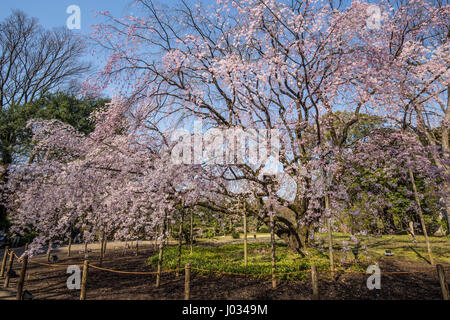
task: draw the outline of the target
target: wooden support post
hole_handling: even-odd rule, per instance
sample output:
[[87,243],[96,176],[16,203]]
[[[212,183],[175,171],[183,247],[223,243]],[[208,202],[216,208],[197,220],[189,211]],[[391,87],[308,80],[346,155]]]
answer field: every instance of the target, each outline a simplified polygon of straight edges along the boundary
[[420,198],[418,194],[416,185],[414,175],[411,168],[408,168],[409,172],[410,179],[412,184],[415,198],[417,206],[417,212],[419,216],[421,223],[422,228],[424,235],[427,248],[427,250],[431,265],[435,265],[434,259],[433,259],[431,247],[429,239],[422,210],[420,202]]
[[50,262],[50,258],[52,246],[53,245],[52,241],[49,241],[49,243],[47,253],[47,262]]
[[160,284],[160,281],[163,258],[163,243],[161,243],[159,250],[158,264],[157,267],[157,273],[155,287],[158,288],[159,288]]
[[243,203],[243,218],[244,236],[244,266],[247,267],[248,263],[248,259],[247,240],[247,215],[245,206]]
[[272,277],[272,287],[275,289],[277,285],[276,276],[275,278],[276,266],[276,258],[274,228],[274,214],[272,205],[270,205],[271,212],[269,212],[270,218],[270,233],[271,253],[271,263],[272,267],[271,271]]
[[190,213],[190,254],[194,253],[193,252],[193,211],[191,208]]
[[105,258],[106,254],[107,246],[108,239],[107,235],[105,235],[105,239],[103,247],[103,255]]
[[[155,286],[157,288],[159,288],[160,284],[161,273],[163,260],[163,252],[165,244],[165,239],[161,241],[159,251],[158,263],[157,270],[157,274]],[[163,237],[167,229],[167,213],[165,213],[164,221],[163,225],[163,229],[161,230],[161,234]]]
[[450,300],[450,295],[448,285],[446,279],[445,272],[443,267],[441,264],[437,264],[436,266],[439,279],[442,293],[443,300]]
[[178,277],[180,272],[181,265],[182,247],[183,229],[184,217],[185,213],[184,208],[184,199],[182,199],[181,204],[180,221],[178,235],[178,247],[177,260],[177,264],[176,277]]
[[[331,218],[327,218],[327,229],[328,237],[329,255],[330,267],[331,273],[331,275],[334,279],[334,255],[333,248],[332,229]],[[329,211],[330,207],[328,194],[326,194],[325,197],[325,205],[326,211]]]
[[[27,252],[29,248],[29,242],[27,242],[25,246],[25,252]],[[27,273],[26,279],[29,280],[30,275],[28,274]],[[28,263],[28,256],[27,258],[27,265]]]
[[88,260],[84,260],[83,270],[82,277],[81,285],[80,300],[85,300],[86,298],[86,287],[87,283],[88,267]]
[[102,234],[101,245],[100,251],[99,266],[101,267],[103,262],[104,254],[104,245],[105,237],[105,233],[104,230]]
[[24,285],[25,280],[26,272],[28,261],[28,257],[29,256],[25,255],[22,260],[22,264],[21,268],[20,277],[17,285],[17,289],[16,300],[22,300],[22,296]]
[[69,237],[69,241],[68,246],[67,257],[70,257],[71,255],[72,238],[70,235]]
[[104,242],[105,238],[104,240],[105,236],[103,231],[101,241],[101,243],[100,253],[103,257],[104,251],[104,244],[105,240]]
[[414,240],[415,240],[415,236],[414,223],[415,222],[411,221],[409,223],[409,230],[413,239]]
[[9,251],[9,246],[6,246],[5,249],[1,266],[0,275],[0,277],[4,277],[5,273],[6,264]]
[[103,251],[101,248],[100,252],[99,263],[100,268],[101,267],[103,263]]
[[313,263],[311,266],[312,290],[313,288],[313,299],[315,300],[319,300],[319,294],[318,279],[318,275],[316,267]]
[[189,300],[190,298],[190,264],[186,264],[185,267],[185,294],[184,298],[185,300]]
[[138,251],[139,253],[138,249],[139,247],[138,243],[138,240],[136,240],[136,242],[135,255],[138,256]]
[[10,278],[12,270],[13,270],[14,252],[15,251],[10,251],[9,256],[8,269],[7,267],[6,276],[4,282],[4,288],[7,288],[9,285]]

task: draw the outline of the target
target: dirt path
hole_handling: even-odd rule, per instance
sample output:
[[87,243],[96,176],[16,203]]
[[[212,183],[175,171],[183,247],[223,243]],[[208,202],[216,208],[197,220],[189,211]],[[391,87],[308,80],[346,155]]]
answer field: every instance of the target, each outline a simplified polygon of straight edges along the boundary
[[[366,286],[367,274],[341,274],[337,280],[331,280],[327,274],[320,274],[320,281],[319,288],[323,299],[441,299],[440,287],[434,268],[424,263],[414,262],[408,263],[385,258],[380,261],[381,272],[429,270],[429,273],[395,274],[382,274],[381,283],[381,290],[368,290]],[[311,299],[311,288],[310,281],[281,281],[276,289],[272,289],[270,281],[243,277],[213,275],[209,276],[201,276],[193,273],[192,279],[191,295],[192,299],[204,299],[208,300],[221,299],[292,299],[296,300]],[[155,275],[132,275],[112,273],[90,268],[88,276],[87,299],[123,300],[132,299],[184,299],[184,276],[176,278],[174,274],[163,275],[160,288],[155,288]],[[45,261],[43,256],[31,261],[27,273],[25,289],[31,292],[35,299],[79,299],[79,290],[69,290],[66,285],[67,277],[66,268],[53,268],[37,264],[34,262]],[[135,256],[134,249],[123,250],[124,245],[120,246],[109,245],[106,259],[103,266],[111,269],[131,271],[154,271],[154,269],[146,264],[146,258],[154,253],[153,245],[140,245],[139,255]],[[57,253],[61,264],[71,264],[82,263],[83,255],[74,250],[74,257],[67,258],[63,249]],[[89,253],[89,260],[94,264],[98,264],[98,253],[93,246],[94,252]],[[14,293],[17,283],[17,278],[12,278],[10,289],[5,295]],[[447,279],[450,279],[450,265],[446,265],[447,273]],[[13,268],[18,271],[20,266],[16,261]]]
[[0,289],[0,300],[15,300],[16,294],[16,290],[11,288],[3,288],[3,284],[1,284],[2,286]]

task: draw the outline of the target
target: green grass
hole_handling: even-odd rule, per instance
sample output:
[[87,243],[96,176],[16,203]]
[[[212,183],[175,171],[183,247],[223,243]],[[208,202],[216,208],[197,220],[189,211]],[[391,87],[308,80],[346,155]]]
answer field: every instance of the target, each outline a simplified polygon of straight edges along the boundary
[[[271,274],[271,257],[270,244],[266,243],[248,243],[248,264],[246,268],[244,265],[243,243],[231,244],[227,244],[219,246],[203,246],[195,247],[191,255],[188,248],[183,248],[182,253],[181,267],[188,263],[193,267],[216,271],[247,274],[257,278],[267,276]],[[308,276],[311,265],[313,262],[319,271],[329,270],[328,257],[310,249],[311,256],[303,257],[288,250],[284,243],[277,243],[276,252],[276,273],[286,273],[307,270],[307,272],[290,275],[278,275],[278,278],[285,279],[302,279]],[[177,266],[177,254],[178,250],[176,246],[169,246],[164,249],[163,269],[175,269]],[[156,266],[158,261],[158,255],[153,255],[147,260],[150,265]],[[361,270],[358,266],[354,266],[357,270]]]
[[[426,262],[428,259],[428,254],[426,244],[423,236],[416,236],[417,243],[412,242],[409,236],[405,235],[396,235],[392,236],[384,236],[380,239],[376,239],[366,240],[370,252],[372,252],[375,257],[379,257],[383,255],[385,250],[387,249],[391,250],[396,258],[409,261],[417,261]],[[450,263],[450,237],[431,237],[430,240],[431,249],[433,257],[436,262],[446,263]]]
[[[390,250],[395,254],[390,258],[405,261],[423,262],[428,263],[428,256],[427,249],[424,237],[416,235],[417,243],[413,243],[411,237],[408,235],[384,235],[378,238],[372,236],[358,237],[362,244],[367,246],[370,259],[378,260],[380,258],[384,256],[385,250]],[[444,237],[429,237],[432,252],[435,262],[440,263],[450,263],[450,239],[449,235]],[[338,253],[342,247],[342,242],[347,241],[351,247],[352,243],[349,239],[350,235],[342,233],[333,233],[334,248]],[[321,234],[320,237],[323,237],[326,244],[326,234]]]
[[[198,246],[194,247],[193,254],[190,254],[189,248],[183,247],[182,253],[181,266],[190,263],[192,267],[216,271],[246,274],[256,277],[270,276],[271,270],[271,253],[267,235],[259,234],[265,237],[255,240],[249,236],[248,251],[248,266],[244,267],[243,239],[233,239],[229,236],[212,239],[199,239]],[[367,251],[361,249],[359,253],[359,260],[356,262],[351,252],[342,250],[343,241],[347,241],[349,248],[353,247],[349,234],[339,233],[333,233],[335,268],[364,272],[369,264],[383,257],[385,250],[390,250],[395,254],[388,259],[427,263],[428,256],[423,236],[416,236],[417,243],[413,243],[409,235],[385,235],[381,237],[359,237],[361,244],[367,246]],[[276,273],[285,273],[305,270],[309,271],[312,263],[316,265],[319,271],[329,271],[328,249],[325,233],[318,236],[325,239],[325,247],[322,253],[314,249],[308,249],[308,255],[303,257],[288,250],[287,245],[281,240],[277,240],[276,253]],[[438,263],[450,263],[450,236],[445,237],[430,237],[434,261]],[[178,250],[176,246],[169,246],[164,249],[163,269],[175,269],[177,265],[177,254]],[[309,272],[287,275],[279,275],[278,278],[285,279],[303,279],[309,276]],[[156,266],[158,261],[158,255],[156,254],[148,258],[149,265]]]

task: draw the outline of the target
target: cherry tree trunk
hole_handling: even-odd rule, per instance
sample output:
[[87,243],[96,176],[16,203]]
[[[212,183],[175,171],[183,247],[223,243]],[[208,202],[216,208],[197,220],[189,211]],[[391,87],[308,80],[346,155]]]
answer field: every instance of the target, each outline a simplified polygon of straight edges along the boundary
[[[293,219],[283,216],[275,214],[274,217],[274,233],[285,242],[290,250],[301,255],[302,257],[305,255],[303,251],[304,249],[304,242],[307,236],[308,232],[308,227],[298,225]],[[266,217],[261,221],[265,224],[270,228],[270,217]]]
[[183,227],[184,213],[185,212],[182,212],[181,217],[179,228],[178,237],[178,250],[177,263],[177,267],[176,276],[179,276],[179,272],[181,265],[182,246]]
[[426,243],[427,249],[431,264],[434,265],[434,261],[432,255],[431,248],[425,223],[420,203],[420,199],[417,190],[413,173],[410,167],[409,169],[409,174],[413,188],[414,193],[417,206],[417,212],[418,212],[422,227]]

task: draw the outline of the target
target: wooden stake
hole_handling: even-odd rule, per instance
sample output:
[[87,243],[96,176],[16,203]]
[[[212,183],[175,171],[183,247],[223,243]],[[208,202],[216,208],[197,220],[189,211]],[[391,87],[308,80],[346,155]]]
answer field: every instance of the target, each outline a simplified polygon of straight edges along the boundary
[[[333,246],[332,231],[331,218],[327,218],[327,227],[328,239],[329,253],[330,269],[331,271],[331,275],[334,279],[334,257]],[[329,210],[329,198],[327,193],[325,196],[325,206],[327,213]]]
[[103,255],[105,258],[106,254],[107,246],[108,238],[106,234],[105,237],[103,248]]
[[159,288],[160,284],[161,271],[162,267],[163,253],[163,243],[161,243],[159,250],[159,255],[158,259],[157,272],[155,288]]
[[103,255],[104,253],[104,246],[105,234],[103,231],[102,236],[101,243],[100,254]]
[[101,267],[103,262],[104,254],[104,244],[105,236],[105,232],[103,231],[102,235],[101,244],[100,253],[99,266]]
[[190,254],[194,253],[193,252],[193,211],[191,208],[190,213]]
[[69,236],[69,240],[68,247],[67,256],[69,257],[71,256],[71,252],[72,238],[73,237]]
[[319,293],[318,280],[318,276],[316,267],[313,263],[311,266],[312,290],[313,288],[313,299],[315,300],[319,300]]
[[[181,265],[182,246],[182,240],[183,228],[184,212],[182,212],[178,235],[179,239],[178,240],[178,248],[177,267],[176,275],[178,278]],[[182,200],[183,205],[184,207],[184,200]]]
[[52,241],[49,241],[49,244],[47,252],[47,261],[50,262],[50,258],[52,246],[52,243],[53,245]]
[[271,272],[272,278],[272,287],[276,289],[277,284],[276,277],[275,278],[276,264],[276,258],[274,230],[274,226],[273,207],[271,203],[270,208],[271,212],[269,212],[270,218],[270,233],[271,253],[271,262],[272,268]]
[[26,272],[28,261],[28,257],[26,254],[22,260],[22,264],[19,281],[18,280],[17,289],[16,300],[22,300],[22,296],[24,285]]
[[244,240],[244,265],[246,268],[248,264],[248,260],[247,241],[247,215],[246,211],[245,204],[243,204],[243,214]]
[[409,174],[413,188],[414,193],[417,206],[417,212],[418,212],[422,227],[427,247],[428,254],[430,261],[431,265],[435,265],[433,257],[426,227],[420,203],[420,199],[417,190],[413,173],[410,167],[409,170]]
[[6,276],[4,282],[4,288],[7,288],[9,285],[10,278],[12,270],[13,270],[14,252],[15,251],[10,251],[9,256],[8,269],[7,267]]
[[411,221],[409,223],[410,232],[414,241],[415,238],[414,223],[415,222]]
[[86,287],[87,283],[88,267],[88,260],[84,260],[83,270],[82,277],[81,285],[80,300],[85,300],[86,298]]
[[9,251],[9,246],[6,246],[5,249],[1,266],[0,275],[0,277],[4,277],[5,273],[6,264]]
[[449,288],[448,287],[447,283],[444,269],[442,265],[441,264],[437,264],[436,266],[439,279],[442,293],[443,300],[450,300]]
[[187,300],[191,299],[190,298],[190,264],[186,264],[185,267],[185,295],[184,299]]
[[[163,253],[165,242],[165,240],[162,240],[160,244],[159,253],[157,270],[157,274],[155,286],[157,288],[159,288],[160,284],[161,273],[163,260]],[[165,216],[165,219],[163,225],[162,235],[164,235],[166,231],[167,225],[166,227],[167,221]]]

